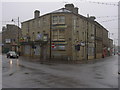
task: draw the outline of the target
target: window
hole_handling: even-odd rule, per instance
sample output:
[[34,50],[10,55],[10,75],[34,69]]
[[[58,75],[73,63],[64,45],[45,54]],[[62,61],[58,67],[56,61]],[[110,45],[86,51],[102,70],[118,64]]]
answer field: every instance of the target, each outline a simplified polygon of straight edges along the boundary
[[84,36],[84,32],[82,32],[82,35],[84,41],[85,34]]
[[46,22],[45,17],[43,17],[43,22]]
[[40,27],[40,20],[38,20],[37,23],[37,27]]
[[12,42],[15,42],[17,40],[13,39],[12,38]]
[[65,45],[60,45],[56,48],[60,51],[65,51]]
[[29,34],[30,25],[29,21],[27,24],[27,31]]
[[64,29],[62,30],[53,30],[52,32],[53,40],[64,40],[65,38],[65,30]]
[[34,29],[35,23],[35,21],[32,22],[32,26]]
[[52,19],[52,23],[55,24],[65,24],[65,16],[53,16]]
[[59,23],[64,24],[65,24],[65,16],[59,16]]
[[38,28],[39,26],[40,28],[40,20],[37,20],[36,24]]
[[35,39],[35,33],[33,31],[32,36],[32,41],[36,40]]
[[58,20],[58,17],[57,16],[53,16],[53,24],[57,24]]
[[59,51],[65,51],[66,49],[66,45],[55,45],[55,48],[52,48],[52,50]]
[[88,47],[88,55],[93,56],[94,54],[94,48],[92,47]]
[[53,30],[52,32],[53,40],[58,40],[58,31],[57,30]]
[[60,39],[64,40],[65,38],[65,30],[59,30],[59,39],[62,40]]
[[42,40],[43,36],[43,34],[39,32],[37,34],[36,40]]

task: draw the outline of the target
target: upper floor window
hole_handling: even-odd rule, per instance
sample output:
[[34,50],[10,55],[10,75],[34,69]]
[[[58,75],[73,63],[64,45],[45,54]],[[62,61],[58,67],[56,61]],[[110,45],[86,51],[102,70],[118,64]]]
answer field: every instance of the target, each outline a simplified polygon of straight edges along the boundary
[[39,28],[41,23],[39,19],[38,21],[38,26]]
[[62,30],[53,30],[52,33],[52,39],[55,40],[65,40],[65,30],[64,29]]
[[34,29],[35,23],[35,21],[32,22],[32,26]]
[[52,32],[52,36],[53,40],[58,40],[58,30],[53,30]]
[[59,30],[59,40],[64,40],[65,38],[65,30]]
[[57,16],[53,16],[52,22],[53,24],[57,24],[58,22],[58,17]]
[[53,16],[52,19],[52,23],[55,24],[65,24],[65,16],[61,15],[62,16]]
[[59,23],[61,24],[65,24],[65,16],[59,16]]

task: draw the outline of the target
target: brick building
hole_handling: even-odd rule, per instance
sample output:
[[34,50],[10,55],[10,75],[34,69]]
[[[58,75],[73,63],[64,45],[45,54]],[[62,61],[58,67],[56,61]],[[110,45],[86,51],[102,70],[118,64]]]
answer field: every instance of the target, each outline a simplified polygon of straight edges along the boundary
[[[84,60],[98,58],[102,58],[103,52],[103,48],[108,48],[108,31],[101,25],[97,22],[95,21],[95,17],[91,16],[92,17],[85,17],[79,14],[78,13],[78,9],[76,6],[75,8],[73,4],[66,4],[65,7],[44,15],[40,16],[40,11],[36,10],[34,13],[34,18],[27,21],[22,22],[22,35],[21,47],[22,47],[21,51],[23,55],[28,56],[34,57],[49,58],[56,58],[70,60]],[[107,41],[106,43],[105,41],[106,39]]]

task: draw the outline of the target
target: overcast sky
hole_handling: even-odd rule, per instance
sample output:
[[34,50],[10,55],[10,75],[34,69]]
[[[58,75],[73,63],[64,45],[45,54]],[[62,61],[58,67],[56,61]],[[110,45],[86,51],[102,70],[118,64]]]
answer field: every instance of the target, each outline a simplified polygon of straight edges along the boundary
[[[57,2],[54,1],[56,0],[50,0],[48,3],[48,0],[44,0],[44,2],[43,2],[40,0],[31,0],[24,2],[24,0],[16,1],[18,0],[2,0],[2,26],[7,24],[8,23],[15,24],[10,22],[12,18],[17,21],[17,17],[21,18],[20,19],[20,22],[22,22],[33,18],[34,14],[33,14],[36,9],[39,10],[40,10],[40,15],[44,15],[45,14],[61,8],[63,8],[65,4],[69,3],[73,3],[74,5],[74,6],[79,8],[79,14],[84,15],[82,16],[87,16],[88,13],[91,16],[95,16],[97,21],[107,29],[110,33],[114,33],[114,35],[110,34],[110,37],[113,38],[118,38],[118,7],[117,5],[119,0],[57,0]],[[100,3],[104,2],[103,3],[103,4]],[[18,22],[14,23],[17,24],[17,23]],[[111,5],[114,4],[116,5]],[[107,2],[107,6],[106,4]]]

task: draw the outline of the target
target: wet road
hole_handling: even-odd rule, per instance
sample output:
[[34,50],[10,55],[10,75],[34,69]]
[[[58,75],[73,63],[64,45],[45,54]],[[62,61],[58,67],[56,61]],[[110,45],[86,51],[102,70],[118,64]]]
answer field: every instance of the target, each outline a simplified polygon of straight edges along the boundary
[[96,63],[82,64],[52,64],[48,65],[46,64],[42,64],[30,62],[24,60],[18,59],[7,59],[5,55],[3,55],[2,60],[2,66],[3,74],[2,72],[3,81],[2,79],[3,83],[2,84],[3,88],[46,88],[44,87],[53,88],[117,88],[118,86],[118,56],[114,56],[103,59],[96,61]]

